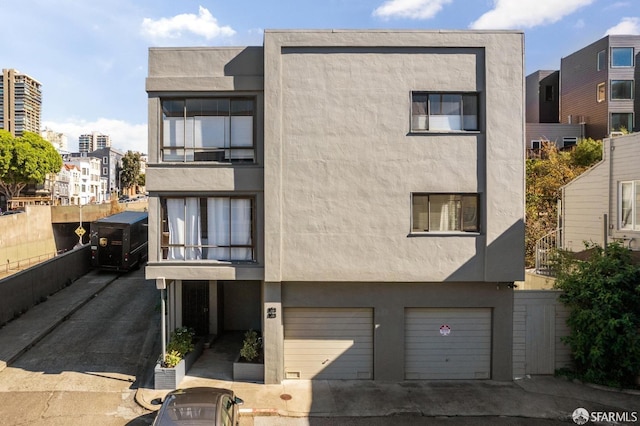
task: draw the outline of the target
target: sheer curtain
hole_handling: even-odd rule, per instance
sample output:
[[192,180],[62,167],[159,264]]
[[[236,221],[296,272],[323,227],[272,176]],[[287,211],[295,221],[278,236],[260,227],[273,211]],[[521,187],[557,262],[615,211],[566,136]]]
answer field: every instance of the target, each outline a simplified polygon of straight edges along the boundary
[[230,260],[229,247],[229,206],[230,198],[207,198],[207,211],[208,215],[207,224],[207,235],[209,248],[207,258],[215,260]]
[[173,260],[192,260],[201,258],[200,217],[199,198],[188,198],[184,199],[167,199],[167,211],[169,230],[169,245],[179,245],[179,247],[169,246],[168,259]]
[[[231,199],[231,245],[251,245],[251,201],[248,199]],[[232,260],[252,260],[252,255],[251,248],[247,247],[231,248],[231,254]]]

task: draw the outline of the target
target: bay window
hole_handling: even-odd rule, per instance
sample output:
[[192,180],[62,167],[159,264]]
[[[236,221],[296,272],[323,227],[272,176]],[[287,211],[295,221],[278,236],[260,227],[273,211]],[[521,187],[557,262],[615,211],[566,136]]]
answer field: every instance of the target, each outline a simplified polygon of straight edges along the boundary
[[640,181],[628,181],[620,183],[619,210],[619,229],[640,231]]
[[172,260],[250,261],[255,260],[254,232],[254,199],[246,197],[205,197],[161,198],[162,237],[161,246],[163,259]]
[[478,93],[435,93],[413,92],[412,96],[411,131],[475,131],[479,130],[478,110]]
[[207,161],[220,162],[254,162],[255,154],[254,144],[255,102],[254,98],[189,98],[185,99],[162,99],[162,161],[178,162]]
[[434,193],[430,194],[422,193],[414,193],[412,196],[412,232],[479,232],[478,194],[446,194]]

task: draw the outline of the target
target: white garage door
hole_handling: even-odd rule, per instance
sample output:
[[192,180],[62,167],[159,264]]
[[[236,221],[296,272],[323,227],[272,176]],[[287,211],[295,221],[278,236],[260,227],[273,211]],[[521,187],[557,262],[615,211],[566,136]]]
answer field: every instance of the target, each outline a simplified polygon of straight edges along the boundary
[[444,309],[434,308],[410,308],[405,310],[405,379],[489,379],[491,368],[491,310],[487,308],[459,308]]
[[285,379],[373,379],[373,309],[321,308],[284,308],[284,359]]

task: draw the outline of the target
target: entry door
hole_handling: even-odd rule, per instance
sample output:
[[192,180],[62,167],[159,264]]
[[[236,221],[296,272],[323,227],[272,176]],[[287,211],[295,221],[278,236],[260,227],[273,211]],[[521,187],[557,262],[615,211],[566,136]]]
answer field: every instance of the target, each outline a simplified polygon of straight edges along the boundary
[[197,336],[205,336],[209,334],[209,281],[183,281],[182,288],[182,301],[183,325],[190,328],[193,328]]

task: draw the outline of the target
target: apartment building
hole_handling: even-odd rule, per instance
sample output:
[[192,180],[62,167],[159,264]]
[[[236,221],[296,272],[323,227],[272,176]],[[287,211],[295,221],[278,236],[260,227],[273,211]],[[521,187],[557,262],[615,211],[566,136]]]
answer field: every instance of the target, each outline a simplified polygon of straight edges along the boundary
[[41,90],[41,83],[35,79],[15,69],[3,69],[0,84],[0,128],[8,131],[15,137],[20,137],[26,131],[40,134],[41,110],[42,99]]
[[166,290],[168,331],[184,324],[203,335],[250,329],[259,330],[264,338],[264,382],[277,383],[284,379],[363,379],[386,380],[441,379],[512,379],[513,282],[524,278],[524,106],[523,33],[515,31],[265,31],[263,46],[245,47],[150,48],[146,87],[149,103],[149,148],[146,181],[149,197],[149,259],[145,275]]
[[111,147],[111,143],[110,136],[108,135],[101,134],[97,132],[93,132],[89,134],[84,134],[79,136],[79,153],[89,153],[99,149],[102,149]]
[[640,107],[636,95],[640,79],[637,78],[636,58],[640,50],[640,35],[609,35],[561,59],[560,80],[561,97],[560,102],[560,118],[562,123],[585,124],[587,137],[602,139],[612,134],[636,131],[640,128],[635,114]]

